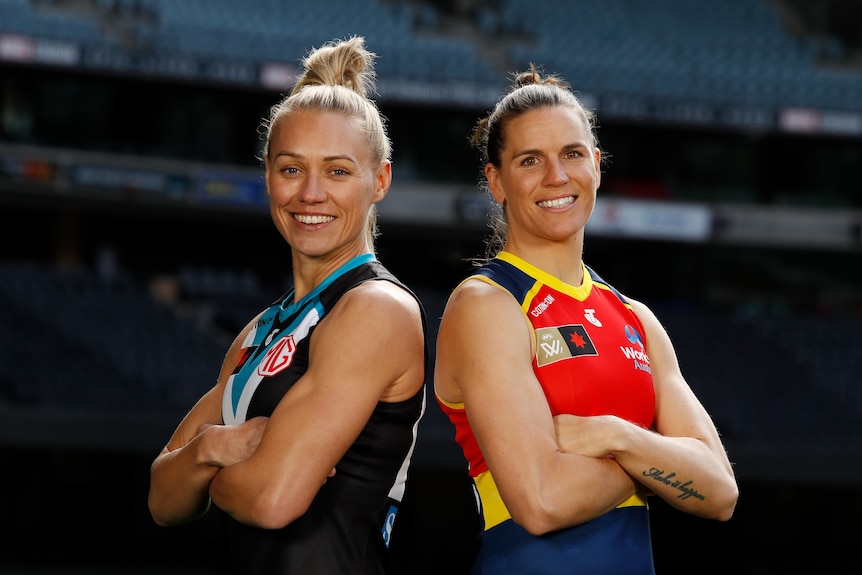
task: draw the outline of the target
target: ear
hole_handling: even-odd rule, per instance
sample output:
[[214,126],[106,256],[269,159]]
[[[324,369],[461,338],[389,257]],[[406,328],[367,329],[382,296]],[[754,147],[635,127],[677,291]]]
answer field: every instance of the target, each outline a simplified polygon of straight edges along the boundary
[[372,203],[376,203],[382,200],[388,192],[392,181],[392,165],[390,160],[384,160],[381,164],[376,173],[375,178],[376,185]]
[[488,185],[495,202],[502,204],[505,200],[505,195],[500,184],[499,177],[499,170],[491,163],[487,163],[485,166],[484,171]]

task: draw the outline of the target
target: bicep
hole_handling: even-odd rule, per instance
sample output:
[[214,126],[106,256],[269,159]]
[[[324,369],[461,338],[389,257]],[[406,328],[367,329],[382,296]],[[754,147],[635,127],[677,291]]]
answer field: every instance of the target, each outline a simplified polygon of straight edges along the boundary
[[[405,379],[409,380],[409,395],[417,392],[424,379],[424,336],[417,303],[393,302],[386,293],[348,292],[312,334],[308,370],[281,400],[272,415],[259,447],[250,463],[277,481],[285,483],[285,478],[307,489],[313,494],[362,431],[377,404],[397,384]],[[383,287],[375,284],[371,291]]]
[[438,338],[439,389],[453,391],[463,402],[470,425],[504,498],[517,498],[519,489],[530,489],[541,473],[541,457],[556,451],[551,413],[544,395],[532,369],[532,333],[516,302],[507,293],[484,285],[451,300],[443,317]]

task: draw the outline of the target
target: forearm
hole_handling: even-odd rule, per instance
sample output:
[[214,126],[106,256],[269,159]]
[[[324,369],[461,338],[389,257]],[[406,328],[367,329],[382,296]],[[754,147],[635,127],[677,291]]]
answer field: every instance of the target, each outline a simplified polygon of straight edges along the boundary
[[688,437],[668,437],[631,425],[620,447],[613,451],[613,455],[630,475],[652,492],[676,508],[702,517],[725,520],[731,516],[738,496],[736,481],[723,454],[716,454],[708,444],[701,440]]
[[199,437],[181,448],[160,454],[152,465],[148,504],[151,515],[156,523],[163,526],[185,523],[201,517],[209,507],[208,491],[210,483],[221,468],[206,461],[201,452]]
[[584,523],[607,513],[634,495],[639,485],[617,462],[609,458],[600,459],[581,455],[556,452],[549,461],[535,468],[535,473],[528,475],[533,479],[526,481],[522,474],[516,484],[502,495],[514,520],[530,532],[537,535]]
[[208,494],[214,505],[241,523],[267,529],[276,529],[284,527],[306,512],[322,481],[314,487],[309,486],[304,478],[297,475],[267,471],[260,467],[260,462],[245,461],[224,468],[211,482]]

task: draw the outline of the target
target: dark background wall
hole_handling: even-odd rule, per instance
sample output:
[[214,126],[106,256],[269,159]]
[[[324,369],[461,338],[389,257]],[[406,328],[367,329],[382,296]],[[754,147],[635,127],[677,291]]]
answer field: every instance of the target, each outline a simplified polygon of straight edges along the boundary
[[[474,189],[479,166],[467,140],[474,122],[492,106],[507,70],[524,68],[524,53],[563,73],[599,115],[598,136],[608,158],[599,197],[619,208],[655,207],[652,233],[597,228],[588,232],[584,259],[615,287],[654,306],[675,343],[685,375],[716,420],[738,474],[741,491],[737,513],[727,524],[679,514],[659,500],[651,505],[658,573],[852,573],[862,481],[862,353],[862,105],[858,45],[844,23],[859,18],[858,2],[823,2],[811,17],[813,3],[743,1],[698,3],[709,17],[670,1],[647,10],[639,2],[572,3],[561,20],[554,3],[517,1],[296,3],[288,15],[273,3],[246,8],[255,25],[243,23],[230,3],[0,1],[0,493],[0,573],[219,573],[224,565],[218,510],[196,525],[158,529],[145,509],[149,465],[193,400],[213,382],[224,350],[240,325],[289,286],[289,253],[261,202],[258,125],[286,88],[260,81],[266,61],[292,67],[306,50],[336,36],[361,33],[380,54],[381,104],[394,144],[395,185],[382,206],[378,256],[419,294],[428,310],[431,348],[445,297],[483,251],[485,205]],[[431,400],[422,424],[410,484],[393,539],[393,558],[403,574],[466,573],[477,530],[470,483],[447,421]],[[711,218],[703,238],[663,237],[654,230],[676,230],[675,206],[706,210]],[[570,28],[537,27],[538,17],[551,14]],[[227,11],[235,21],[219,29],[219,11]],[[807,55],[773,62],[772,42],[784,56]],[[293,24],[322,27],[302,36]]]

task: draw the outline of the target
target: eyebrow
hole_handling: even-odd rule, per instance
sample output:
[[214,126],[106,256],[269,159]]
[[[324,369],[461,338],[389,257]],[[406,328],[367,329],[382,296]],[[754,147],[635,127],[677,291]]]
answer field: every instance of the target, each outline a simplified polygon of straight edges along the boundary
[[[544,151],[540,149],[526,149],[515,153],[512,157],[517,158],[524,156],[529,156],[534,155],[539,156],[544,155]],[[567,144],[561,148],[565,151],[579,149],[588,149],[589,147],[586,143],[582,142],[577,142],[575,143]]]
[[[322,159],[326,162],[338,161],[341,160],[348,161],[354,164],[357,164],[357,161],[350,156],[345,154],[336,154],[334,155],[326,156]],[[298,159],[303,159],[307,158],[303,155],[295,152],[287,151],[282,151],[275,153],[275,158],[285,156]]]

